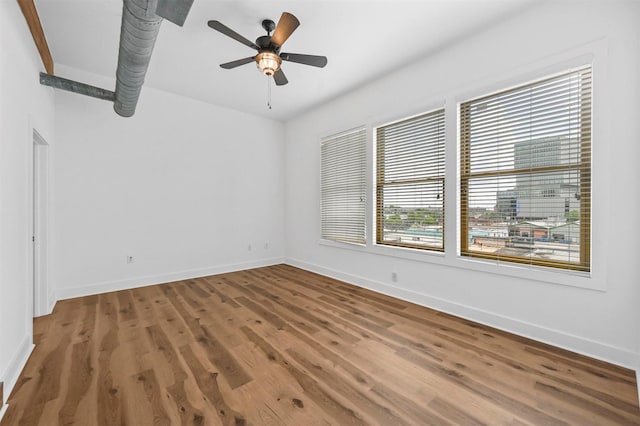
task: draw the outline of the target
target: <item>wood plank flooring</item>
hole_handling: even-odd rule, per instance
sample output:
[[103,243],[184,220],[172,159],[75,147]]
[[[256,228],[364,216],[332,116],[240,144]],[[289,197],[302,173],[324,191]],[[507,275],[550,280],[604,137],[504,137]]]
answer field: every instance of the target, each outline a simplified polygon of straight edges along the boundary
[[1,425],[361,425],[500,425],[640,425],[636,380],[632,371],[379,294],[289,266],[279,265],[57,302],[53,314],[35,321],[36,347],[8,401],[9,406]]

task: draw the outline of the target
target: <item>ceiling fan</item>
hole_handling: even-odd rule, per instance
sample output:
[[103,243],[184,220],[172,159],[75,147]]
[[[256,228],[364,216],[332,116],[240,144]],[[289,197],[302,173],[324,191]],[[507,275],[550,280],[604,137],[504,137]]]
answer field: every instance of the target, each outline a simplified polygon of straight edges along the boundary
[[282,61],[288,61],[323,68],[327,63],[327,58],[323,56],[289,53],[280,53],[281,47],[300,24],[297,18],[292,14],[284,11],[277,25],[272,20],[266,19],[262,21],[262,27],[267,31],[267,35],[258,37],[254,43],[237,33],[218,21],[214,20],[208,21],[208,26],[237,41],[257,51],[257,55],[221,64],[220,66],[225,69],[232,69],[255,61],[259,69],[267,76],[273,76],[276,85],[280,86],[289,83],[281,67]]

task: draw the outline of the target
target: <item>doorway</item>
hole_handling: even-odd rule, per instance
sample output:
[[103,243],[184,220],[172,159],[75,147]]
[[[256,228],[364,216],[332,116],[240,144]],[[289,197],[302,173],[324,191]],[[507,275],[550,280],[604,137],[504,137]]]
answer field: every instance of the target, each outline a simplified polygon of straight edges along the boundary
[[34,128],[33,133],[33,233],[32,237],[33,251],[33,313],[34,317],[45,315],[49,313],[48,258],[48,207],[49,183],[48,179],[49,171],[49,145]]

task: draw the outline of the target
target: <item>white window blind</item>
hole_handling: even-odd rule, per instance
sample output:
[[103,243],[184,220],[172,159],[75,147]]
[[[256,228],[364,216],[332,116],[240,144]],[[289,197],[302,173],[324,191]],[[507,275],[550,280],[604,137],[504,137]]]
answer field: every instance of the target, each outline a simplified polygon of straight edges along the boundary
[[365,244],[366,240],[366,181],[365,177],[366,169],[366,132],[364,128],[360,128],[325,138],[321,142],[321,238],[331,240],[350,243]]
[[461,182],[461,255],[584,271],[590,271],[591,172],[591,67],[584,67],[563,74],[460,104]]
[[377,170],[377,243],[381,244],[440,251],[444,250],[443,229],[444,231],[445,137],[444,123],[445,117],[444,109],[435,111],[376,128],[377,154],[376,164]]

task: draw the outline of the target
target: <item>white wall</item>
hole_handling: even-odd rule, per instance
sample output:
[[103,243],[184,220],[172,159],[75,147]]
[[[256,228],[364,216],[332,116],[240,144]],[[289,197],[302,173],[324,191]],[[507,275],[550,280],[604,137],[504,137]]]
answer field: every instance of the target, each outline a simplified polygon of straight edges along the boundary
[[[635,225],[640,207],[640,194],[634,182],[640,182],[640,173],[637,162],[640,157],[639,99],[640,51],[640,3],[632,1],[544,2],[511,19],[333,101],[286,124],[286,251],[288,262],[373,289],[633,368],[638,362],[640,352],[638,303],[640,299],[639,244]],[[457,160],[456,107],[460,101],[542,77],[586,61],[594,63],[593,272],[591,278],[481,263],[457,257],[456,168]],[[372,245],[374,191],[369,189],[369,244],[365,248],[319,242],[319,138],[360,125],[374,126],[443,105],[447,108],[447,182],[445,255],[424,255]],[[368,173],[373,188],[373,154],[370,150]],[[398,282],[391,282],[391,272],[397,272]]]
[[[54,113],[53,90],[39,85],[39,73],[43,67],[17,2],[0,1],[0,313],[0,380],[5,382],[4,394],[6,399],[32,347],[32,314],[33,304],[31,258],[32,206],[32,136],[34,128],[53,146]],[[0,404],[0,418],[3,412],[3,400]]]
[[[53,279],[57,299],[174,280],[281,262],[283,257],[284,159],[283,127],[280,123],[144,87],[134,117],[123,118],[115,114],[112,103],[65,92],[56,92],[56,133],[55,200],[53,206],[56,222],[53,237]],[[58,75],[110,89],[114,88],[114,81],[59,66]],[[134,263],[126,264],[127,255],[134,256]]]

